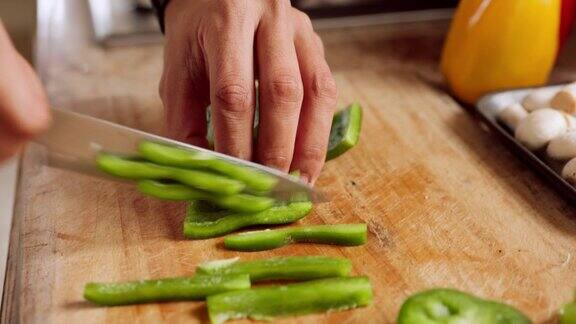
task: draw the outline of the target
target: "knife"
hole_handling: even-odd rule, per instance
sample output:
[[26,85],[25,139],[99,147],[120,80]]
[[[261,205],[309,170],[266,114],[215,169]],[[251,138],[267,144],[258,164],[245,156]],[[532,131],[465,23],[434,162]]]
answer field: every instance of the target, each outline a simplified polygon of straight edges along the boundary
[[123,156],[138,156],[138,145],[142,140],[147,140],[179,147],[194,152],[201,152],[229,162],[238,165],[255,169],[277,179],[277,185],[268,195],[280,201],[308,199],[314,202],[324,202],[328,200],[323,193],[287,174],[271,168],[192,145],[180,142],[120,125],[96,118],[68,111],[52,109],[53,119],[51,128],[33,141],[47,148],[47,165],[70,170],[94,176],[119,181],[123,181],[110,176],[99,169],[95,161],[98,154],[103,153],[115,154]]

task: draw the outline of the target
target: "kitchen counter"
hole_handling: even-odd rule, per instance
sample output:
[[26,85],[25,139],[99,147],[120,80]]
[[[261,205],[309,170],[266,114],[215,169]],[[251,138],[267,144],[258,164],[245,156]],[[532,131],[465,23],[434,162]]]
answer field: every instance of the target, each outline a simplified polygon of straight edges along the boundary
[[[362,247],[345,248],[302,244],[267,252],[239,253],[224,250],[217,244],[222,240],[187,241],[181,236],[184,205],[145,198],[132,187],[42,166],[43,151],[31,145],[23,159],[2,310],[2,321],[71,323],[120,322],[205,322],[207,312],[201,302],[183,302],[109,308],[94,307],[82,300],[82,288],[87,281],[108,281],[188,275],[200,261],[239,256],[248,259],[277,255],[318,254],[349,257],[354,265],[354,273],[370,275],[375,293],[374,305],[363,309],[287,319],[281,322],[308,323],[372,323],[393,322],[404,298],[417,291],[437,286],[452,287],[513,304],[537,322],[548,320],[562,304],[570,299],[576,286],[576,210],[481,126],[478,120],[443,91],[437,63],[447,22],[364,27],[321,31],[328,59],[340,89],[340,107],[356,99],[365,107],[364,127],[359,146],[337,160],[328,163],[317,185],[328,193],[333,201],[317,206],[302,224],[365,222],[370,226],[369,243]],[[74,0],[44,0],[39,4],[38,66],[53,105],[81,112],[152,132],[159,132],[162,108],[156,91],[162,63],[162,46],[104,49],[94,44],[85,2]],[[552,80],[576,79],[576,60],[562,56]],[[575,53],[574,40],[567,52]]]

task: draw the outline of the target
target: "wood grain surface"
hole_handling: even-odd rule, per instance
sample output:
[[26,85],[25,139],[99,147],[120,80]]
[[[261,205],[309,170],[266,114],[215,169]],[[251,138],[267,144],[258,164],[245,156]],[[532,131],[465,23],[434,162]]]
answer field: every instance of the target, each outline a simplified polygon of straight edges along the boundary
[[[375,292],[374,304],[364,309],[286,319],[279,323],[393,323],[403,299],[414,292],[433,287],[452,287],[513,304],[537,322],[549,321],[560,306],[570,299],[576,286],[576,210],[512,154],[471,115],[443,91],[436,65],[447,23],[438,22],[323,31],[327,57],[337,77],[341,106],[357,99],[366,110],[360,144],[349,153],[327,164],[317,185],[331,196],[331,202],[319,205],[300,224],[366,222],[369,226],[369,244],[347,248],[301,244],[266,252],[244,253],[225,251],[220,246],[222,239],[187,241],[182,236],[183,205],[144,197],[129,185],[109,182],[42,166],[43,151],[31,145],[24,156],[1,322],[46,323],[108,323],[205,322],[207,318],[203,302],[180,302],[108,308],[97,307],[83,301],[82,290],[87,281],[111,281],[189,275],[200,261],[238,256],[247,259],[284,255],[322,254],[351,258],[355,273],[369,275]],[[157,95],[157,84],[161,71],[162,47],[101,49],[93,43],[85,3],[73,0],[40,0],[39,66],[53,105],[82,112],[148,131],[160,132],[162,106]],[[555,79],[576,78],[576,62],[566,54],[561,59]],[[568,51],[574,52],[574,41]]]

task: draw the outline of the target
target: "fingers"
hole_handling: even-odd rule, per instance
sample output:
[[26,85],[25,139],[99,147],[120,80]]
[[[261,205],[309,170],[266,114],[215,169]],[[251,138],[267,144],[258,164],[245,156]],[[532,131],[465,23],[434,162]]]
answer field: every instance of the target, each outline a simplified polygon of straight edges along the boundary
[[[197,1],[173,0],[166,13],[169,17],[166,28],[167,34],[165,68],[161,85],[162,98],[167,108],[168,124],[171,130],[184,135],[184,140],[194,143],[204,142],[206,131],[204,107],[210,102],[214,129],[215,149],[220,152],[245,159],[253,159],[263,164],[285,171],[291,168],[301,170],[303,177],[313,183],[322,168],[331,124],[331,119],[336,97],[335,85],[323,56],[322,44],[305,15],[290,7],[290,0],[258,1],[249,0]],[[258,134],[256,153],[252,152],[252,130],[255,102],[254,75],[259,75],[260,128]],[[172,34],[181,37],[176,39],[171,39]]]
[[208,83],[205,73],[202,57],[197,50],[193,52],[184,51],[184,47],[171,43],[165,47],[165,62],[163,74],[160,83],[160,93],[165,109],[165,132],[168,137],[202,147],[207,147],[206,132],[207,134],[206,108],[209,103],[208,91]]
[[24,142],[39,134],[49,126],[50,118],[50,113],[46,97],[40,82],[31,67],[15,50],[1,24],[0,26],[0,70],[2,74],[0,78],[0,160],[14,154]]
[[304,96],[295,146],[294,156],[291,169],[300,170],[302,180],[313,184],[319,175],[324,164],[333,114],[336,105],[337,95],[336,85],[329,68],[324,58],[321,41],[313,31],[310,21],[307,16],[298,12],[298,18],[294,19],[302,26],[297,27],[298,32],[295,36],[295,43],[304,89]]
[[259,73],[260,119],[258,137],[257,161],[265,165],[284,171],[288,171],[292,160],[300,110],[303,94],[303,88],[293,38],[293,29],[289,10],[290,2],[285,0],[269,2],[273,7],[265,13],[258,28],[257,36],[257,53]]
[[210,83],[210,91],[216,151],[247,160],[252,159],[252,131],[255,101],[254,94],[254,80],[253,57],[254,33],[258,19],[254,12],[247,7],[250,2],[240,1],[218,1],[220,14],[206,31],[213,37],[207,37],[204,46],[204,52],[207,59]]
[[198,43],[192,42],[193,38],[189,33],[196,30],[195,21],[182,13],[198,11],[194,8],[187,10],[185,1],[173,0],[166,9],[166,23],[165,27],[166,37],[164,52],[164,66],[159,88],[160,95],[164,105],[164,115],[165,119],[164,132],[166,136],[198,146],[207,147],[207,141],[206,108],[209,104],[209,88],[206,75],[205,62]]

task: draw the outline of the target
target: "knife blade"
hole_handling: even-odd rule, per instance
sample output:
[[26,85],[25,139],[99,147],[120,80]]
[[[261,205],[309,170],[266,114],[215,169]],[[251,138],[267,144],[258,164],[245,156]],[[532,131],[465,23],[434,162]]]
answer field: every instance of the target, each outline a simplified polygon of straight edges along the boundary
[[274,169],[195,146],[141,131],[93,117],[68,111],[53,109],[53,119],[51,128],[33,141],[47,148],[47,165],[70,170],[94,176],[119,181],[123,181],[108,175],[99,169],[95,161],[98,153],[106,153],[124,156],[138,156],[138,144],[144,140],[154,141],[183,148],[193,152],[201,152],[234,164],[255,169],[277,179],[277,184],[269,195],[280,201],[285,201],[297,199],[308,199],[314,202],[324,202],[328,200],[323,193],[289,175]]

